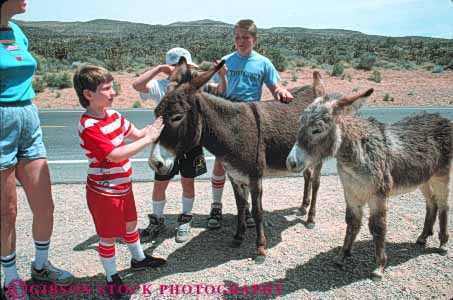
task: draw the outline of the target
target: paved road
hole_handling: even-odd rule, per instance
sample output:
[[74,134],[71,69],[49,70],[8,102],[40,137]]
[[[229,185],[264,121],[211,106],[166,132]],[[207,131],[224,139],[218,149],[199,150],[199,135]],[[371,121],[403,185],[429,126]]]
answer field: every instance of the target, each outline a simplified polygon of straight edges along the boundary
[[[47,148],[50,165],[52,180],[53,183],[80,183],[85,181],[86,175],[87,163],[83,153],[79,146],[79,138],[77,132],[77,126],[82,110],[41,110],[40,115],[44,136],[44,140]],[[453,107],[444,108],[365,108],[361,110],[364,117],[372,116],[381,121],[389,123],[394,122],[408,115],[424,110],[430,112],[438,112],[453,121]],[[132,163],[134,170],[133,179],[136,181],[147,181],[153,179],[153,173],[146,164],[146,160],[149,150],[142,152],[133,159]],[[123,114],[139,128],[145,125],[153,122],[153,113],[149,110],[121,110],[120,112]],[[324,165],[322,175],[336,174],[335,160],[330,160]],[[212,170],[213,156],[206,152],[207,156],[208,170]],[[209,178],[207,173],[201,178]]]

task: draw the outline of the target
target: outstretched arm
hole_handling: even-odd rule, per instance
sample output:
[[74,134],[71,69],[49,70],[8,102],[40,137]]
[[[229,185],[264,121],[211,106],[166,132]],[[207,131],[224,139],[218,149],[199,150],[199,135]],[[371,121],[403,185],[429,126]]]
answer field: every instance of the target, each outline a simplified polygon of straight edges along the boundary
[[120,162],[128,158],[133,156],[142,150],[150,144],[155,142],[159,138],[160,134],[164,127],[163,120],[160,116],[152,125],[147,126],[141,130],[135,129],[141,136],[135,141],[127,145],[122,146],[113,150],[107,157],[110,161],[115,162]]
[[269,88],[275,99],[277,99],[285,103],[287,103],[291,102],[294,98],[292,94],[279,83],[276,83],[276,84],[272,86]]

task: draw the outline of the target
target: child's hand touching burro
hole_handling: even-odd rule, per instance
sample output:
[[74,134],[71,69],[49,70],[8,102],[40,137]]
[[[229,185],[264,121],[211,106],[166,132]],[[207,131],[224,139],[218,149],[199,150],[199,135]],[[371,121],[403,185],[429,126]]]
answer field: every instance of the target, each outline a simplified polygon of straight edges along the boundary
[[162,117],[158,117],[152,125],[147,125],[145,129],[145,134],[144,139],[145,139],[150,143],[155,143],[159,137],[164,127],[163,120],[163,118]]

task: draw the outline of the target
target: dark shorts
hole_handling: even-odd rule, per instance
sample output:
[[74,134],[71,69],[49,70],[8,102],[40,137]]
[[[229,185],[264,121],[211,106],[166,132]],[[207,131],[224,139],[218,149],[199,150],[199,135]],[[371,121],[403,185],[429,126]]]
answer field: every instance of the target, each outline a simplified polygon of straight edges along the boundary
[[204,157],[203,150],[201,146],[196,146],[188,153],[183,158],[175,160],[173,168],[169,174],[165,175],[155,174],[155,180],[164,181],[172,179],[175,176],[179,174],[183,177],[188,178],[194,178],[203,174],[207,172],[206,162]]

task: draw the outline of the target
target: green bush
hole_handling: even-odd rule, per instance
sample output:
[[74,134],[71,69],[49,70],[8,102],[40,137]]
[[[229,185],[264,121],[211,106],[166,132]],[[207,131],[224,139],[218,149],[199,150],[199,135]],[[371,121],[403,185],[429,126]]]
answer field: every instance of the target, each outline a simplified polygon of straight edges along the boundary
[[343,73],[344,72],[344,68],[343,63],[339,62],[340,63],[336,63],[333,67],[333,69],[331,75],[336,77],[340,77]]
[[46,83],[48,87],[58,88],[59,89],[68,88],[72,87],[72,81],[71,77],[69,73],[63,72],[65,73],[54,73],[46,74],[43,79]]
[[294,68],[291,72],[291,81],[296,82],[298,78],[297,73],[295,69]]
[[365,71],[370,71],[375,64],[377,60],[376,56],[374,54],[370,53],[364,53],[359,59],[356,66],[356,69],[367,70]]
[[389,95],[391,94],[386,93],[384,96],[383,101],[386,102],[390,101],[393,102],[394,100],[394,98]]
[[382,79],[381,73],[379,71],[375,70],[374,70],[372,74],[368,79],[368,80],[373,81],[377,83],[380,83]]
[[266,54],[266,55],[271,61],[275,67],[279,72],[282,72],[286,70],[288,65],[288,62],[286,57],[282,54],[280,50],[276,49],[269,49],[269,50]]
[[440,73],[444,72],[444,70],[443,66],[439,65],[437,65],[433,67],[431,71],[433,73]]
[[36,76],[32,82],[32,84],[33,90],[37,93],[43,92],[45,88],[45,83],[43,79]]
[[121,85],[118,81],[114,80],[112,84],[112,86],[116,94],[116,95],[120,95],[121,91]]
[[131,107],[136,108],[141,108],[142,106],[142,104],[140,100],[136,100],[133,104],[133,106]]

